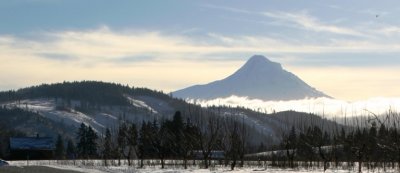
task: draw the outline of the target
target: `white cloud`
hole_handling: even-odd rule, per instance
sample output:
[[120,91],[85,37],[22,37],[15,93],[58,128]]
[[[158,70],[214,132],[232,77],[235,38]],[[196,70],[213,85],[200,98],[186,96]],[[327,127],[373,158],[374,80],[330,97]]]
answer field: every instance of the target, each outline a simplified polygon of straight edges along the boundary
[[[400,43],[385,43],[368,40],[350,40],[346,39],[338,40],[333,40],[323,43],[314,43],[300,42],[296,40],[281,40],[265,36],[242,35],[240,36],[229,36],[211,33],[202,37],[200,42],[197,38],[193,38],[181,35],[166,35],[160,32],[154,31],[147,32],[141,31],[122,32],[114,31],[106,27],[93,30],[79,31],[66,31],[42,34],[45,39],[38,40],[8,36],[0,36],[0,49],[3,54],[7,52],[9,57],[21,57],[13,54],[50,59],[54,56],[60,56],[54,60],[59,60],[68,57],[73,61],[88,64],[108,63],[128,57],[155,57],[149,61],[158,60],[162,60],[167,57],[170,59],[187,59],[193,56],[197,57],[215,53],[246,53],[253,54],[258,53],[262,54],[287,53],[305,53],[348,52],[400,52]],[[397,31],[398,28],[393,28],[389,31]],[[339,29],[338,30],[333,29],[333,31],[343,32]],[[45,58],[46,54],[51,56]],[[313,22],[309,22],[311,26]]]
[[[38,34],[36,38],[42,37],[44,39],[36,39],[11,36],[0,36],[0,60],[6,63],[0,63],[0,79],[1,83],[0,88],[5,89],[12,89],[8,86],[22,87],[45,82],[57,82],[65,80],[104,80],[171,91],[195,84],[206,83],[226,77],[238,69],[245,59],[254,54],[263,54],[274,59],[274,55],[288,55],[284,62],[293,65],[290,61],[301,59],[304,54],[361,52],[362,53],[374,52],[393,53],[400,52],[400,43],[392,43],[378,42],[367,40],[331,40],[326,43],[314,43],[300,42],[296,40],[281,40],[265,36],[245,35],[231,36],[212,33],[203,36],[191,37],[175,34],[166,35],[157,31],[117,31],[104,27],[91,30],[73,30]],[[346,85],[342,83],[334,84],[324,81],[316,80],[315,73],[321,74],[325,70],[312,67],[306,67],[314,71],[306,73],[304,79],[313,82],[310,84],[325,92],[337,91],[331,86]],[[337,79],[347,79],[343,82],[351,81],[350,76],[356,79],[360,77],[347,75],[348,71],[341,73],[333,70],[326,73],[341,74],[332,77],[329,81]],[[231,61],[209,61],[218,54],[218,59],[229,59],[230,55],[236,55]],[[348,98],[356,94],[346,91],[344,97],[339,94],[341,98]],[[397,86],[397,79],[390,80],[387,86]],[[375,76],[368,81],[379,81],[380,76]],[[365,81],[353,86],[355,88],[365,85]],[[397,94],[394,89],[387,90],[388,94]],[[397,70],[390,70],[385,76],[398,72]],[[242,60],[237,58],[238,54],[245,55]],[[374,72],[369,69],[360,69],[361,72],[369,71]],[[293,73],[302,75],[301,69]],[[355,72],[351,68],[350,73]],[[333,93],[334,97],[338,92]]]
[[342,27],[334,25],[325,24],[319,21],[318,19],[311,16],[304,12],[297,13],[283,12],[277,11],[279,12],[264,12],[263,15],[264,15],[271,18],[288,22],[293,23],[304,28],[305,29],[318,32],[326,32],[338,34],[357,36],[365,36],[364,34],[356,30],[350,28]]
[[264,101],[256,99],[249,99],[245,97],[231,96],[226,98],[221,98],[210,100],[189,100],[190,102],[199,104],[206,107],[216,105],[222,105],[235,107],[239,106],[262,112],[271,113],[275,111],[278,112],[291,110],[301,112],[312,113],[332,118],[339,117],[364,116],[368,116],[371,112],[375,114],[385,114],[388,110],[395,111],[400,111],[400,98],[373,98],[365,100],[350,102],[340,100],[325,98],[312,98],[300,100],[284,101]]
[[383,27],[377,30],[378,33],[381,33],[387,36],[391,36],[398,35],[400,34],[400,27],[396,26],[385,26],[387,27]]

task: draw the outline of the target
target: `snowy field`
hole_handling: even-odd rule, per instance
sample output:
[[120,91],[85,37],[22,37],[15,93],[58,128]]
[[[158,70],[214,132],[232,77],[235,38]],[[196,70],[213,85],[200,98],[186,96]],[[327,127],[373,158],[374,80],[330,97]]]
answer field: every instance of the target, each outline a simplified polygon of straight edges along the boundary
[[[146,165],[143,169],[140,169],[135,166],[128,166],[126,161],[122,161],[121,166],[107,166],[107,167],[103,165],[104,161],[100,160],[76,160],[78,161],[68,160],[59,161],[53,160],[44,160],[42,161],[9,161],[11,167],[21,168],[26,171],[32,169],[37,169],[39,165],[39,167],[48,167],[48,168],[60,170],[60,172],[76,172],[99,173],[108,173],[112,172],[119,173],[185,173],[221,173],[225,172],[238,173],[252,172],[265,173],[271,173],[275,172],[282,173],[292,173],[296,172],[301,173],[319,173],[324,172],[323,169],[321,168],[316,168],[304,169],[300,168],[290,169],[274,168],[267,166],[246,166],[243,168],[236,168],[232,172],[229,167],[219,166],[212,165],[209,169],[201,169],[197,166],[189,166],[188,169],[183,169],[182,165],[173,165],[171,160],[165,169],[161,169],[160,165],[152,164],[157,162],[149,161],[145,161]],[[355,166],[350,169],[338,169],[332,168],[327,170],[326,173],[346,173],[357,172],[356,167],[358,166]],[[398,172],[398,170],[392,170],[390,169],[384,170],[381,168],[372,170],[368,170],[365,168],[363,168],[363,172],[369,172],[374,173],[387,172],[391,173]],[[119,161],[113,161],[115,165]],[[134,164],[137,165],[137,161],[136,160]],[[150,166],[146,164],[150,163]],[[108,162],[111,163],[112,161]]]

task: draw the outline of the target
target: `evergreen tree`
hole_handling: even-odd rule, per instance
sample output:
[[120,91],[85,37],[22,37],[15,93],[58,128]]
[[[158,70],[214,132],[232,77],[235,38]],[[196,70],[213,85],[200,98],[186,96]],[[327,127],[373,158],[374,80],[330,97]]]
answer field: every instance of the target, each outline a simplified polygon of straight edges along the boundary
[[131,158],[134,153],[138,154],[137,153],[137,145],[138,137],[136,125],[137,124],[131,123],[128,129],[126,136],[127,145],[128,149],[128,154],[127,152],[126,159],[128,160],[128,164],[130,167],[131,163]]
[[327,131],[324,131],[324,134],[322,140],[323,145],[329,145],[333,142],[331,142],[331,138]]
[[96,139],[97,141],[98,137],[96,133],[93,129],[93,128],[89,126],[90,127],[87,126],[83,123],[81,123],[81,125],[79,129],[78,128],[77,138],[78,142],[77,147],[77,151],[80,157],[83,158],[87,158],[85,159],[96,157],[97,155],[97,144]]
[[297,140],[295,128],[293,125],[289,133],[289,134],[285,140],[284,147],[285,145],[286,153],[287,157],[289,161],[289,166],[293,168],[294,166],[294,162],[295,152],[297,145]]
[[102,151],[103,158],[105,161],[105,166],[108,166],[107,160],[111,158],[112,148],[112,144],[111,133],[109,128],[107,128],[106,131],[104,139],[103,148],[104,146],[103,153]]
[[166,127],[170,129],[168,130],[172,133],[171,136],[169,143],[171,146],[173,156],[181,156],[183,151],[182,152],[183,145],[184,131],[183,133],[184,125],[180,111],[176,111],[173,117],[173,119],[171,123],[167,122],[164,122],[169,124],[166,124],[170,126]]
[[149,138],[148,137],[147,133],[149,133],[149,127],[148,123],[144,122],[142,122],[141,128],[139,132],[138,147],[138,156],[140,160],[140,168],[143,168],[143,161],[147,156],[148,158],[148,149],[150,146]]
[[87,153],[90,158],[95,158],[97,155],[97,141],[98,137],[96,133],[90,125],[87,129],[87,151],[88,149]]
[[58,135],[56,143],[55,155],[57,159],[64,159],[65,157],[65,153],[64,142],[61,136],[62,135]]
[[161,167],[163,170],[165,163],[164,161],[167,156],[171,154],[171,150],[175,150],[177,149],[177,145],[173,145],[177,143],[173,141],[170,139],[174,139],[174,135],[171,133],[170,124],[172,124],[168,121],[161,123],[161,127],[159,128],[153,124],[154,131],[156,132],[156,136],[154,136],[153,141],[153,145],[155,149],[157,155],[161,162]]
[[[388,149],[390,148],[390,139],[388,135],[388,131],[385,126],[386,125],[382,124],[381,125],[378,131],[377,145],[379,146],[377,149],[377,156],[376,156],[378,160],[383,161],[385,162],[389,160],[390,157],[390,152]],[[388,156],[389,156],[389,157],[385,157]]]
[[126,136],[127,132],[127,128],[126,123],[123,123],[119,126],[117,140],[118,156],[118,165],[122,164],[121,163],[120,160],[122,158],[120,157],[126,155],[124,154],[127,144]]
[[77,142],[78,140],[77,146],[76,146],[79,157],[83,158],[87,158],[88,156],[88,147],[87,149],[88,144],[88,140],[87,138],[88,134],[87,126],[83,123],[81,123],[81,125],[79,129],[78,128],[77,138]]
[[75,147],[71,139],[69,140],[68,140],[67,144],[67,148],[66,153],[68,158],[71,159],[75,159],[76,155],[75,157],[76,152],[75,154],[76,150]]

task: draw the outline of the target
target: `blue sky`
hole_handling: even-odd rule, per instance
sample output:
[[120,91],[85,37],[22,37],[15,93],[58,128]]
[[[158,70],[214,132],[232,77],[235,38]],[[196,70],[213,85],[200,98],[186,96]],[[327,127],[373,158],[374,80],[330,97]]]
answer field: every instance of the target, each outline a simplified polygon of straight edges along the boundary
[[176,0],[161,1],[149,0],[144,1],[122,0],[116,1],[96,0],[14,0],[0,2],[0,58],[4,63],[0,63],[0,90],[13,89],[30,85],[67,80],[101,80],[154,88],[168,92],[194,84],[205,83],[222,78],[232,73],[254,54],[262,54],[274,61],[282,63],[285,68],[294,73],[316,88],[338,98],[352,100],[383,96],[388,97],[399,97],[400,91],[395,87],[400,85],[399,69],[400,37],[400,1],[308,1],[304,0],[292,1],[285,0],[279,1],[240,1],[236,0],[214,1],[198,1]]

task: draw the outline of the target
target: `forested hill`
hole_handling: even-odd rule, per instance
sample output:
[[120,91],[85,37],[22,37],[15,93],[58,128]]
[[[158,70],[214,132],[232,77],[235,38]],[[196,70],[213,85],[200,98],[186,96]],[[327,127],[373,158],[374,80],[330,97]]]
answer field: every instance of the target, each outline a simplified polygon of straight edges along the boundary
[[41,98],[59,98],[67,100],[79,100],[88,102],[89,104],[108,105],[116,105],[125,106],[130,104],[129,100],[123,95],[128,94],[133,96],[138,95],[144,95],[153,96],[166,99],[170,97],[169,96],[159,91],[152,90],[145,88],[136,88],[114,83],[109,83],[97,81],[84,81],[80,82],[74,81],[76,82],[67,82],[51,84],[45,84],[19,89],[15,91],[13,90],[0,92],[0,102],[12,101],[19,100]]
[[[207,129],[207,123],[210,118],[219,118],[223,122],[235,122],[243,124],[246,127],[250,143],[259,145],[262,142],[266,144],[275,144],[280,141],[282,133],[288,130],[292,126],[298,126],[299,123],[311,123],[315,120],[327,123],[317,123],[322,125],[337,126],[334,122],[319,118],[317,115],[294,112],[287,112],[280,114],[268,114],[257,112],[244,108],[214,107],[204,108],[197,105],[191,104],[158,91],[151,90],[146,88],[137,88],[119,84],[94,81],[82,81],[80,82],[67,82],[52,84],[44,84],[37,86],[29,87],[13,91],[6,91],[0,92],[0,105],[4,110],[1,116],[5,121],[10,122],[7,127],[18,124],[22,133],[26,129],[30,129],[30,134],[39,133],[47,135],[54,135],[54,131],[51,127],[66,127],[57,130],[57,133],[65,134],[68,136],[74,136],[78,127],[83,123],[92,127],[96,132],[100,134],[104,132],[106,128],[117,128],[123,122],[131,122],[139,125],[143,122],[150,122],[155,121],[162,122],[172,117],[176,111],[180,111],[184,120],[189,120],[197,124],[203,129]],[[39,120],[46,123],[31,123],[28,121],[22,121],[18,122],[12,121],[13,118],[26,116],[27,114],[31,120]],[[16,113],[11,116],[6,110]],[[17,115],[19,111],[21,115]]]

